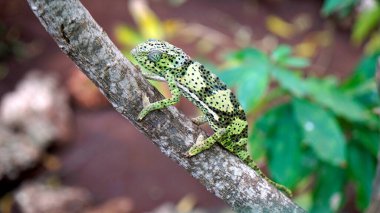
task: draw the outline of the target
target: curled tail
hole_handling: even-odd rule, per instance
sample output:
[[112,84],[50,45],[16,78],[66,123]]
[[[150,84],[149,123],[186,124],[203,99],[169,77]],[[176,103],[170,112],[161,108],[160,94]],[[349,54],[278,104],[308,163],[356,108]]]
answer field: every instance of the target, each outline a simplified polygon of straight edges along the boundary
[[247,150],[241,150],[237,153],[236,153],[239,158],[245,163],[258,173],[261,177],[274,186],[279,190],[283,192],[289,197],[291,198],[292,197],[292,193],[290,189],[289,189],[285,186],[275,182],[267,177],[260,169],[250,156]]
[[292,197],[292,193],[290,189],[289,189],[285,186],[275,182],[267,177],[260,169],[257,165],[251,158],[252,157],[248,157],[244,162],[253,169],[263,178],[268,182],[273,185],[278,189],[283,192],[290,198]]

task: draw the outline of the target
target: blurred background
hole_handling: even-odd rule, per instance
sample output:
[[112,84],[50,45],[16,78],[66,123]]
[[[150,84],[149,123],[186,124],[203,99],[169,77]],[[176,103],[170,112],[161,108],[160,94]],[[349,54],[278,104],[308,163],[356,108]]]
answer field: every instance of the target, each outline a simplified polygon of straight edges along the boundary
[[[198,0],[113,0],[81,0],[83,4],[130,61],[129,50],[149,38],[163,39],[173,43],[221,77],[234,91],[246,112],[250,123],[249,151],[268,176],[292,189],[295,202],[310,212],[364,212],[369,206],[376,166],[379,143],[379,98],[373,78],[380,50],[380,2],[373,0],[235,0],[202,1]],[[24,0],[0,1],[0,212],[232,212],[227,205],[210,193],[184,170],[166,157],[145,137],[115,111],[94,86],[62,52],[41,25]],[[200,112],[185,99],[176,105],[184,114],[194,117]],[[164,84],[151,82],[166,96],[171,95]]]

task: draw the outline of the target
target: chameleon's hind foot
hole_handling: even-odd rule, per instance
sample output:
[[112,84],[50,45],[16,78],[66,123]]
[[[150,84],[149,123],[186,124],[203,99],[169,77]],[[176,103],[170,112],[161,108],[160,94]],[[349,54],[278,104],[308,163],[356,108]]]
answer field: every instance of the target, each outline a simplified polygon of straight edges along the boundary
[[199,153],[200,152],[196,152],[196,148],[194,147],[199,147],[200,143],[201,145],[204,140],[204,135],[200,134],[197,139],[195,144],[192,146],[190,148],[187,152],[184,153],[184,156],[189,158]]
[[206,139],[205,140],[203,135],[200,135],[197,139],[196,143],[187,151],[187,155],[191,157],[192,156],[196,155],[201,152],[205,150],[210,148],[213,145],[226,133],[226,129],[222,128],[224,129],[220,129],[217,131],[211,136]]
[[202,151],[207,149],[212,146],[213,142],[212,144],[206,142],[207,140],[208,139],[204,140],[204,136],[202,135],[203,134],[199,135],[197,139],[195,144],[192,146],[191,147],[185,154],[186,157],[190,157],[194,156]]

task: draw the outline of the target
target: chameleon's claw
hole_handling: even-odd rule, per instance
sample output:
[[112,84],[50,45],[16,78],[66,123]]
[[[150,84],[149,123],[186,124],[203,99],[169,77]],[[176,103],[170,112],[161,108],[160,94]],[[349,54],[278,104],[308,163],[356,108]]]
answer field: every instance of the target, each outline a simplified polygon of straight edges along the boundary
[[194,156],[200,152],[198,151],[197,153],[197,150],[193,147],[192,147],[185,153],[186,157],[190,157]]
[[193,155],[192,155],[188,152],[182,154],[184,155],[184,156],[188,158],[195,156]]

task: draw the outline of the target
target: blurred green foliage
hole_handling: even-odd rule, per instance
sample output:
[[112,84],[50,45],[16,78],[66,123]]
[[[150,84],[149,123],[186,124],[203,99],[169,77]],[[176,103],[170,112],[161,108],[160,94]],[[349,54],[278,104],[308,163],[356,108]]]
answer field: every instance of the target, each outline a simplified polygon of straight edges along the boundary
[[354,21],[352,29],[352,33],[351,37],[355,45],[361,44],[368,39],[368,41],[365,47],[365,51],[368,53],[373,53],[380,48],[380,1],[374,0],[370,1],[348,0],[325,0],[322,9],[322,14],[325,16],[329,16],[335,14],[342,19],[344,19],[355,11],[357,14],[354,15]]
[[330,15],[334,13],[337,13],[340,17],[344,17],[350,14],[351,12],[359,2],[358,0],[325,0],[322,7],[322,14],[326,16]]
[[292,56],[292,47],[281,45],[268,55],[255,48],[246,48],[228,55],[225,69],[216,73],[231,87],[235,87],[238,98],[249,117],[254,119],[249,139],[251,153],[255,160],[261,160],[265,155],[272,178],[294,190],[298,196],[296,199],[311,212],[334,212],[344,205],[345,197],[345,191],[349,185],[354,185],[356,193],[356,204],[359,209],[364,210],[369,204],[372,180],[374,176],[376,161],[376,156],[379,146],[379,129],[380,122],[373,109],[379,106],[379,99],[374,81],[374,77],[377,58],[380,54],[376,53],[363,58],[349,77],[341,82],[333,76],[329,76],[321,78],[310,76],[304,78],[299,70],[305,68],[309,65],[309,60]]

